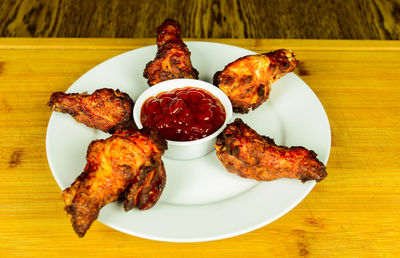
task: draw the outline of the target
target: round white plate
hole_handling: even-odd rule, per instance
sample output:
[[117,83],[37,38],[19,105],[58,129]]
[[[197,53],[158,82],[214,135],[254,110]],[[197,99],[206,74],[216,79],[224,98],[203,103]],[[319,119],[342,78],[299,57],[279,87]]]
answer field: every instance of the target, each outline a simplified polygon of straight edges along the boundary
[[[259,228],[277,219],[295,207],[314,187],[316,181],[309,181],[304,184],[294,179],[280,179],[269,182],[259,182],[237,176],[226,171],[217,158],[214,151],[206,156],[195,160],[185,161],[177,161],[164,158],[167,175],[167,184],[159,201],[152,209],[145,211],[134,210],[124,213],[122,204],[117,202],[109,204],[101,210],[98,220],[113,228],[131,235],[154,240],[177,242],[194,242],[215,240],[239,235]],[[322,105],[310,88],[295,74],[291,73],[273,84],[270,98],[259,108],[245,115],[236,115],[232,118],[240,117],[260,134],[274,138],[277,144],[289,146],[299,145],[315,151],[322,162],[326,164],[330,153],[331,137],[329,121]],[[87,148],[90,142],[97,139],[110,137],[109,135],[76,122],[69,115],[53,112],[48,125],[46,140],[47,157],[53,176],[62,189],[67,188],[84,169]],[[156,45],[130,51],[112,58],[98,65],[79,78],[66,92],[91,92],[100,88],[109,88],[118,89],[129,94],[134,101],[148,86],[142,75],[147,62],[154,59],[156,52]],[[251,51],[233,46],[206,42],[186,42],[192,54],[192,64],[200,72],[200,80],[211,82],[215,72],[223,69],[225,65],[245,55],[256,54]]]

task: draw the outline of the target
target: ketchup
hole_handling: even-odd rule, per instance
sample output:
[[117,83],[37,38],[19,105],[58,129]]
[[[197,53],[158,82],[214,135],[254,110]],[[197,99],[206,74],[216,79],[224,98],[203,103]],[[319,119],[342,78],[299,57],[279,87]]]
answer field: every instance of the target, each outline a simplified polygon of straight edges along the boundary
[[185,87],[166,92],[161,93],[154,97],[148,98],[144,103],[141,110],[141,122],[143,126],[152,127],[157,128],[159,132],[165,139],[175,141],[189,141],[203,138],[217,131],[224,123],[226,116],[225,109],[219,100],[206,90],[190,87]]

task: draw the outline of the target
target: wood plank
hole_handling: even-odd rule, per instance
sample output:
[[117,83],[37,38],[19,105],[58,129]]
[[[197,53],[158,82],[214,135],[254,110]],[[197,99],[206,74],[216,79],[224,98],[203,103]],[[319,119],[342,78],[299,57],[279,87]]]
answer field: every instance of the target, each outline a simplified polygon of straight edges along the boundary
[[95,222],[84,239],[77,238],[64,211],[59,189],[48,166],[45,148],[45,138],[47,123],[51,113],[45,103],[53,91],[64,91],[85,72],[102,61],[136,47],[152,44],[153,40],[113,39],[4,39],[0,40],[0,137],[0,234],[0,256],[35,256],[65,256],[180,257],[263,257],[272,256],[287,257],[310,256],[333,257],[354,256],[369,257],[390,256],[395,257],[400,255],[400,187],[400,157],[400,91],[397,85],[400,78],[400,51],[399,42],[384,41],[380,42],[291,40],[263,40],[223,39],[214,41],[240,46],[260,52],[283,46],[292,46],[304,66],[295,71],[313,90],[322,102],[330,120],[332,135],[332,147],[327,169],[329,177],[317,185],[304,201],[286,215],[270,224],[252,232],[228,239],[203,243],[176,244],[153,241],[127,235]]
[[400,33],[399,17],[400,13],[400,0],[375,0],[367,1],[361,0],[343,1],[339,0],[329,1],[318,0],[314,1],[281,0],[259,1],[234,1],[224,0],[218,1],[208,0],[190,1],[172,0],[167,2],[159,0],[151,1],[100,0],[96,1],[40,0],[2,0],[0,4],[0,37],[126,37],[134,38],[155,37],[155,29],[165,18],[170,17],[181,22],[184,36],[190,38],[278,38],[339,39],[377,39],[398,40]]

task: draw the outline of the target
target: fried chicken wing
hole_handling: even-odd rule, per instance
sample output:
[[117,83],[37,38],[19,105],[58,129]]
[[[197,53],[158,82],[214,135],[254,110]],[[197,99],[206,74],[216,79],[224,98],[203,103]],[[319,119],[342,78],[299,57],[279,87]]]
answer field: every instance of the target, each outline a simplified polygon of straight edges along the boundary
[[[87,163],[83,172],[73,183],[70,187],[64,190],[62,196],[65,203],[65,210],[69,214],[74,229],[79,237],[83,237],[95,219],[97,219],[100,209],[107,204],[125,196],[130,187],[134,186],[140,177],[142,172],[151,167],[156,169],[157,174],[162,174],[161,168],[163,169],[161,157],[167,147],[166,141],[160,138],[156,132],[148,129],[139,130],[124,130],[118,131],[112,136],[104,140],[95,140],[89,145],[87,153]],[[144,202],[154,205],[157,200],[152,199]],[[150,197],[150,191],[142,193]],[[160,194],[161,194],[162,189],[159,187]],[[165,170],[164,172],[164,183],[165,181]]]
[[324,179],[327,175],[325,165],[317,159],[316,154],[312,151],[300,146],[293,147],[277,146],[271,138],[259,135],[238,117],[233,123],[229,124],[219,136],[216,143],[217,156],[222,163],[229,172],[234,173],[242,177],[249,178],[261,181],[268,181],[280,178],[296,178],[304,182],[308,180],[315,180],[318,182]]
[[145,69],[143,75],[148,80],[148,84],[151,86],[160,82],[172,79],[183,78],[198,79],[198,72],[192,65],[190,57],[190,53],[186,45],[182,40],[180,35],[181,31],[180,25],[177,21],[170,19],[166,19],[157,29],[157,42],[158,50],[155,59],[147,64]]
[[294,70],[298,63],[293,52],[285,49],[280,49],[272,52],[256,55],[251,55],[242,57],[235,61],[225,66],[224,70],[217,72],[214,76],[213,83],[221,89],[231,100],[234,112],[241,113],[248,113],[250,109],[254,110],[268,99],[271,88],[271,84],[288,73]]
[[51,95],[48,105],[53,111],[56,111],[70,114],[75,120],[92,128],[99,129],[105,132],[112,133],[115,126],[130,120],[132,117],[133,102],[129,95],[118,90],[109,89],[103,88],[105,89],[99,89],[90,95],[85,93],[81,94],[76,93],[68,94],[61,92],[56,92]]
[[[165,168],[160,156],[151,156],[151,165],[145,165],[141,167],[139,173],[126,193],[124,197],[124,208],[126,212],[134,208],[141,210],[149,209],[155,205],[162,193],[166,183],[166,175]],[[114,135],[117,135],[125,137],[129,137],[137,128],[133,120],[117,126]],[[145,128],[140,131],[146,132],[153,141],[153,142],[157,144],[159,148],[163,153],[167,148],[167,142],[157,133],[152,129]]]
[[140,173],[140,177],[130,188],[125,197],[124,206],[124,210],[128,211],[134,208],[137,208],[141,210],[145,210],[153,207],[160,197],[166,183],[166,175],[164,165],[162,161],[159,163],[157,163],[150,167],[143,168],[143,170],[147,170],[147,172],[143,171]]

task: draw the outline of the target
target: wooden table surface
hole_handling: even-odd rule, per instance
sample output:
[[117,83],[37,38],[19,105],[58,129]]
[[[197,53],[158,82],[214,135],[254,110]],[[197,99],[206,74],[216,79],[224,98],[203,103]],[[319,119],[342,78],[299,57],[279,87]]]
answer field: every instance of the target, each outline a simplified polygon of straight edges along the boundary
[[211,40],[262,52],[284,47],[294,50],[302,65],[295,71],[312,89],[320,99],[329,117],[332,133],[332,150],[327,166],[328,177],[317,185],[299,205],[281,218],[268,225],[249,233],[224,240],[200,243],[170,243],[147,240],[125,234],[112,229],[96,221],[82,240],[76,236],[64,211],[59,188],[54,179],[47,163],[45,145],[46,128],[51,113],[46,104],[52,92],[65,90],[86,71],[106,59],[129,50],[154,43],[154,39],[50,39],[2,38],[0,42],[0,173],[0,257],[20,256],[25,257],[67,256],[142,257],[258,257],[266,256],[285,257],[305,256],[338,257],[379,257],[400,255],[400,103],[400,42],[394,41],[273,40],[231,39]]
[[190,38],[275,38],[340,39],[373,39],[400,40],[400,0],[316,0],[310,1],[288,0],[234,0],[198,0],[194,1],[186,0],[171,0],[167,1],[159,0],[146,1],[140,0],[102,0],[90,1],[68,0],[1,0],[0,5],[0,37],[109,37],[142,38],[155,36],[155,28],[167,17],[173,18],[181,22],[183,30],[183,36]]

